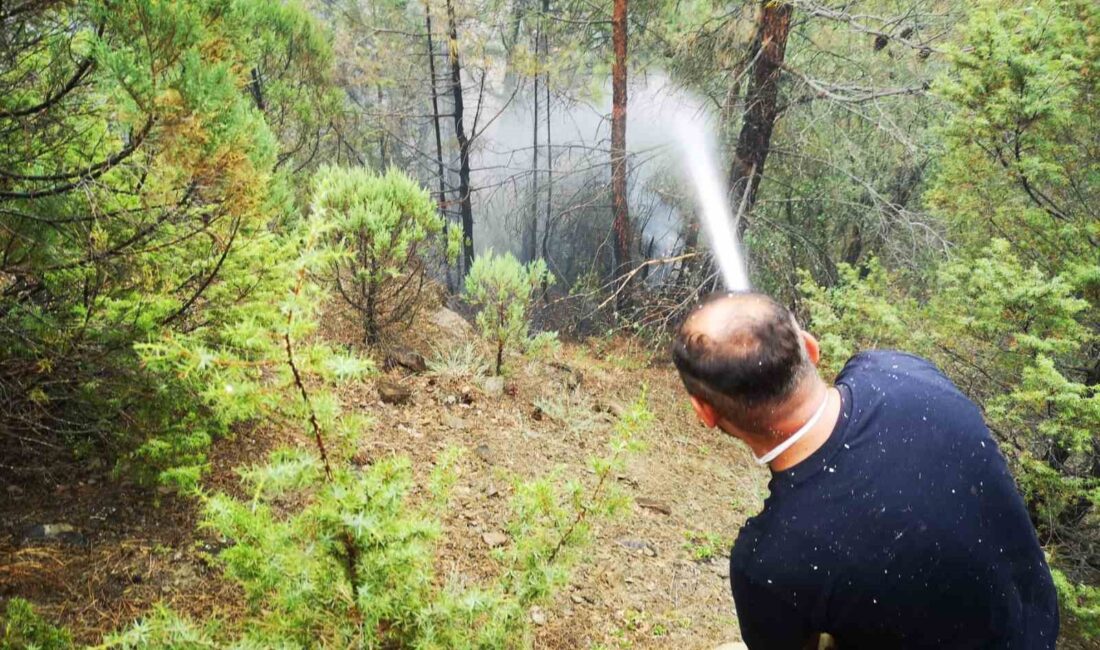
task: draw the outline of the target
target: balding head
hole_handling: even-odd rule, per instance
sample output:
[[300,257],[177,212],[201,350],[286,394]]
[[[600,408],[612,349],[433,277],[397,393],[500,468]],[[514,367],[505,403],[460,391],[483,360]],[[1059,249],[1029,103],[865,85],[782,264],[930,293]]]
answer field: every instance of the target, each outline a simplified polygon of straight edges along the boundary
[[805,350],[802,332],[790,311],[767,296],[753,293],[716,294],[709,297],[684,320],[673,343],[673,358],[689,393],[715,407],[722,416],[746,432],[767,430],[771,416],[798,388],[802,380],[812,373],[814,367]]

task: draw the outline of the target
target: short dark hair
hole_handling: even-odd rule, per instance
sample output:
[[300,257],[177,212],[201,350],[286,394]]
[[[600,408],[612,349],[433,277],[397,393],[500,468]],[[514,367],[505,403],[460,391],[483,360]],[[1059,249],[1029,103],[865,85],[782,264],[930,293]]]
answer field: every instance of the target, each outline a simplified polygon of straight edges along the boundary
[[771,410],[789,397],[812,366],[805,352],[800,329],[792,313],[773,299],[763,294],[742,293],[738,294],[713,294],[702,301],[695,313],[723,301],[732,301],[730,308],[736,310],[718,336],[701,331],[692,321],[690,314],[681,325],[671,347],[673,360],[689,393],[708,402],[733,423],[749,430],[757,430],[768,421]]

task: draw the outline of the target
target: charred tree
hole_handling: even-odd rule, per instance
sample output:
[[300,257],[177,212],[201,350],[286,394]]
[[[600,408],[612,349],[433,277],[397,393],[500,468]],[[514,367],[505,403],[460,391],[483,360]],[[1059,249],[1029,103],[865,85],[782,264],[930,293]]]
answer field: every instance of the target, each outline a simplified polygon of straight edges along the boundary
[[448,20],[449,56],[451,68],[451,83],[454,103],[453,112],[456,139],[458,146],[460,159],[458,197],[462,226],[462,251],[463,257],[462,278],[468,273],[474,259],[473,236],[473,221],[470,190],[470,140],[466,134],[463,121],[464,109],[457,27],[453,4],[451,0],[445,0]]
[[[612,74],[611,164],[611,186],[613,213],[614,250],[614,272],[616,279],[623,277],[628,271],[631,259],[633,234],[628,212],[627,193],[626,117],[627,105],[627,0],[614,0],[612,23],[612,36],[614,55]],[[625,287],[618,294],[620,307],[629,299]]]
[[[539,115],[540,71],[536,68],[533,80],[533,109],[531,187],[530,214],[523,228],[522,251],[522,258],[525,263],[533,261],[537,255],[537,236],[539,212],[539,171],[538,167],[539,155]],[[541,15],[534,36],[536,53],[538,53],[541,39]]]
[[775,123],[780,113],[778,102],[778,89],[793,12],[792,5],[771,0],[762,0],[758,27],[747,57],[752,63],[749,85],[746,93],[743,120],[730,173],[731,202],[735,213],[740,215],[738,222],[738,235],[742,237],[748,225],[748,215],[755,204],[757,192],[770,148],[770,141]]
[[[446,185],[441,132],[435,61],[436,51],[434,42],[431,15],[431,8],[429,0],[425,0],[425,7],[426,27],[432,118],[436,151],[436,162],[439,188],[437,202],[439,211],[444,220],[444,227],[445,241],[450,225],[450,221],[446,209]],[[447,267],[447,280],[449,287],[451,283],[450,266],[448,262]]]
[[[551,117],[551,101],[549,77],[549,69],[545,67],[544,77],[546,136],[546,179],[545,222],[542,240],[542,256],[549,263],[548,256],[548,237],[552,214],[553,167],[552,150]],[[549,64],[549,34],[544,30],[542,35],[543,43],[543,51],[542,58],[544,67]],[[544,16],[549,13],[550,0],[542,0],[542,11]],[[545,294],[545,281],[543,289]]]

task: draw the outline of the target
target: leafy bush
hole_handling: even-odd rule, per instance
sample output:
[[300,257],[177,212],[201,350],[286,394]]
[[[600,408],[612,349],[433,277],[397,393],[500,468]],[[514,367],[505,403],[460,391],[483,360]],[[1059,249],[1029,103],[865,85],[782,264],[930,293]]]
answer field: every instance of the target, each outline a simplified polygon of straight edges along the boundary
[[[364,168],[324,167],[316,175],[312,206],[315,215],[334,224],[331,234],[339,253],[334,262],[334,283],[338,293],[360,316],[365,344],[377,344],[382,326],[409,321],[413,317],[427,279],[425,255],[445,225],[427,191],[401,172],[392,169],[381,177]],[[458,230],[454,229],[450,240],[445,243],[446,251],[452,259],[458,252]]]
[[121,648],[177,648],[235,644],[239,647],[279,647],[512,648],[530,645],[528,609],[551,595],[566,579],[595,521],[619,512],[628,502],[613,481],[629,453],[638,448],[637,436],[651,421],[643,396],[620,417],[606,455],[589,461],[595,484],[588,486],[576,479],[563,485],[557,476],[515,482],[509,544],[493,554],[501,565],[498,578],[478,585],[437,576],[435,548],[453,474],[454,452],[444,456],[434,469],[427,498],[414,505],[412,469],[407,458],[385,458],[362,470],[347,466],[326,469],[326,457],[296,449],[274,452],[268,463],[242,470],[244,500],[217,493],[206,500],[204,525],[230,541],[219,556],[228,576],[242,586],[251,608],[243,620],[221,623],[188,621],[164,609],[107,641]]
[[[0,285],[0,440],[5,452],[27,454],[26,466],[34,467],[45,450],[65,447],[124,460],[120,468],[144,479],[191,484],[203,465],[208,442],[247,415],[249,396],[238,394],[238,410],[211,407],[225,383],[197,382],[147,356],[146,343],[188,349],[195,367],[204,366],[208,351],[244,344],[255,317],[277,316],[267,298],[279,294],[285,241],[280,237],[292,212],[290,178],[278,171],[280,136],[244,88],[257,69],[265,73],[269,88],[295,86],[299,96],[312,96],[324,77],[302,77],[330,61],[327,46],[310,14],[295,3],[269,3],[258,0],[118,3],[92,0],[78,3],[37,3],[6,17],[0,59],[0,167],[3,171]],[[268,94],[268,108],[293,116],[290,96]],[[267,64],[290,49],[295,55],[268,69]],[[302,124],[289,116],[281,125],[292,132]]]
[[542,259],[524,265],[520,264],[510,252],[499,256],[490,251],[476,259],[465,280],[467,298],[471,304],[480,308],[476,320],[483,336],[494,345],[496,353],[495,374],[501,374],[505,347],[517,345],[527,342],[529,323],[528,311],[534,299],[536,292],[543,283],[551,284],[555,281]]
[[3,616],[0,620],[0,650],[67,650],[73,647],[71,637],[67,630],[51,625],[40,618],[30,603],[22,599],[14,598],[8,602]]

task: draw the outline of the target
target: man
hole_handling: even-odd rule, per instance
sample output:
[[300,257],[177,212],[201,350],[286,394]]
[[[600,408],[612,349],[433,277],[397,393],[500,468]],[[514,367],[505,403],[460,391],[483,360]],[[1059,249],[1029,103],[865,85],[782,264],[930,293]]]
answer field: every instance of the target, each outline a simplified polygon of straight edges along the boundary
[[673,357],[700,421],[742,440],[773,473],[763,511],[745,523],[731,553],[731,584],[743,638],[751,650],[815,647],[819,633],[831,635],[840,649],[943,648],[1054,648],[1059,626],[1055,589],[1025,506],[977,407],[928,361],[901,352],[875,351],[853,356],[830,388],[816,372],[821,349],[813,336],[799,328],[790,312],[766,296],[753,293],[712,296],[686,318],[673,344]]

